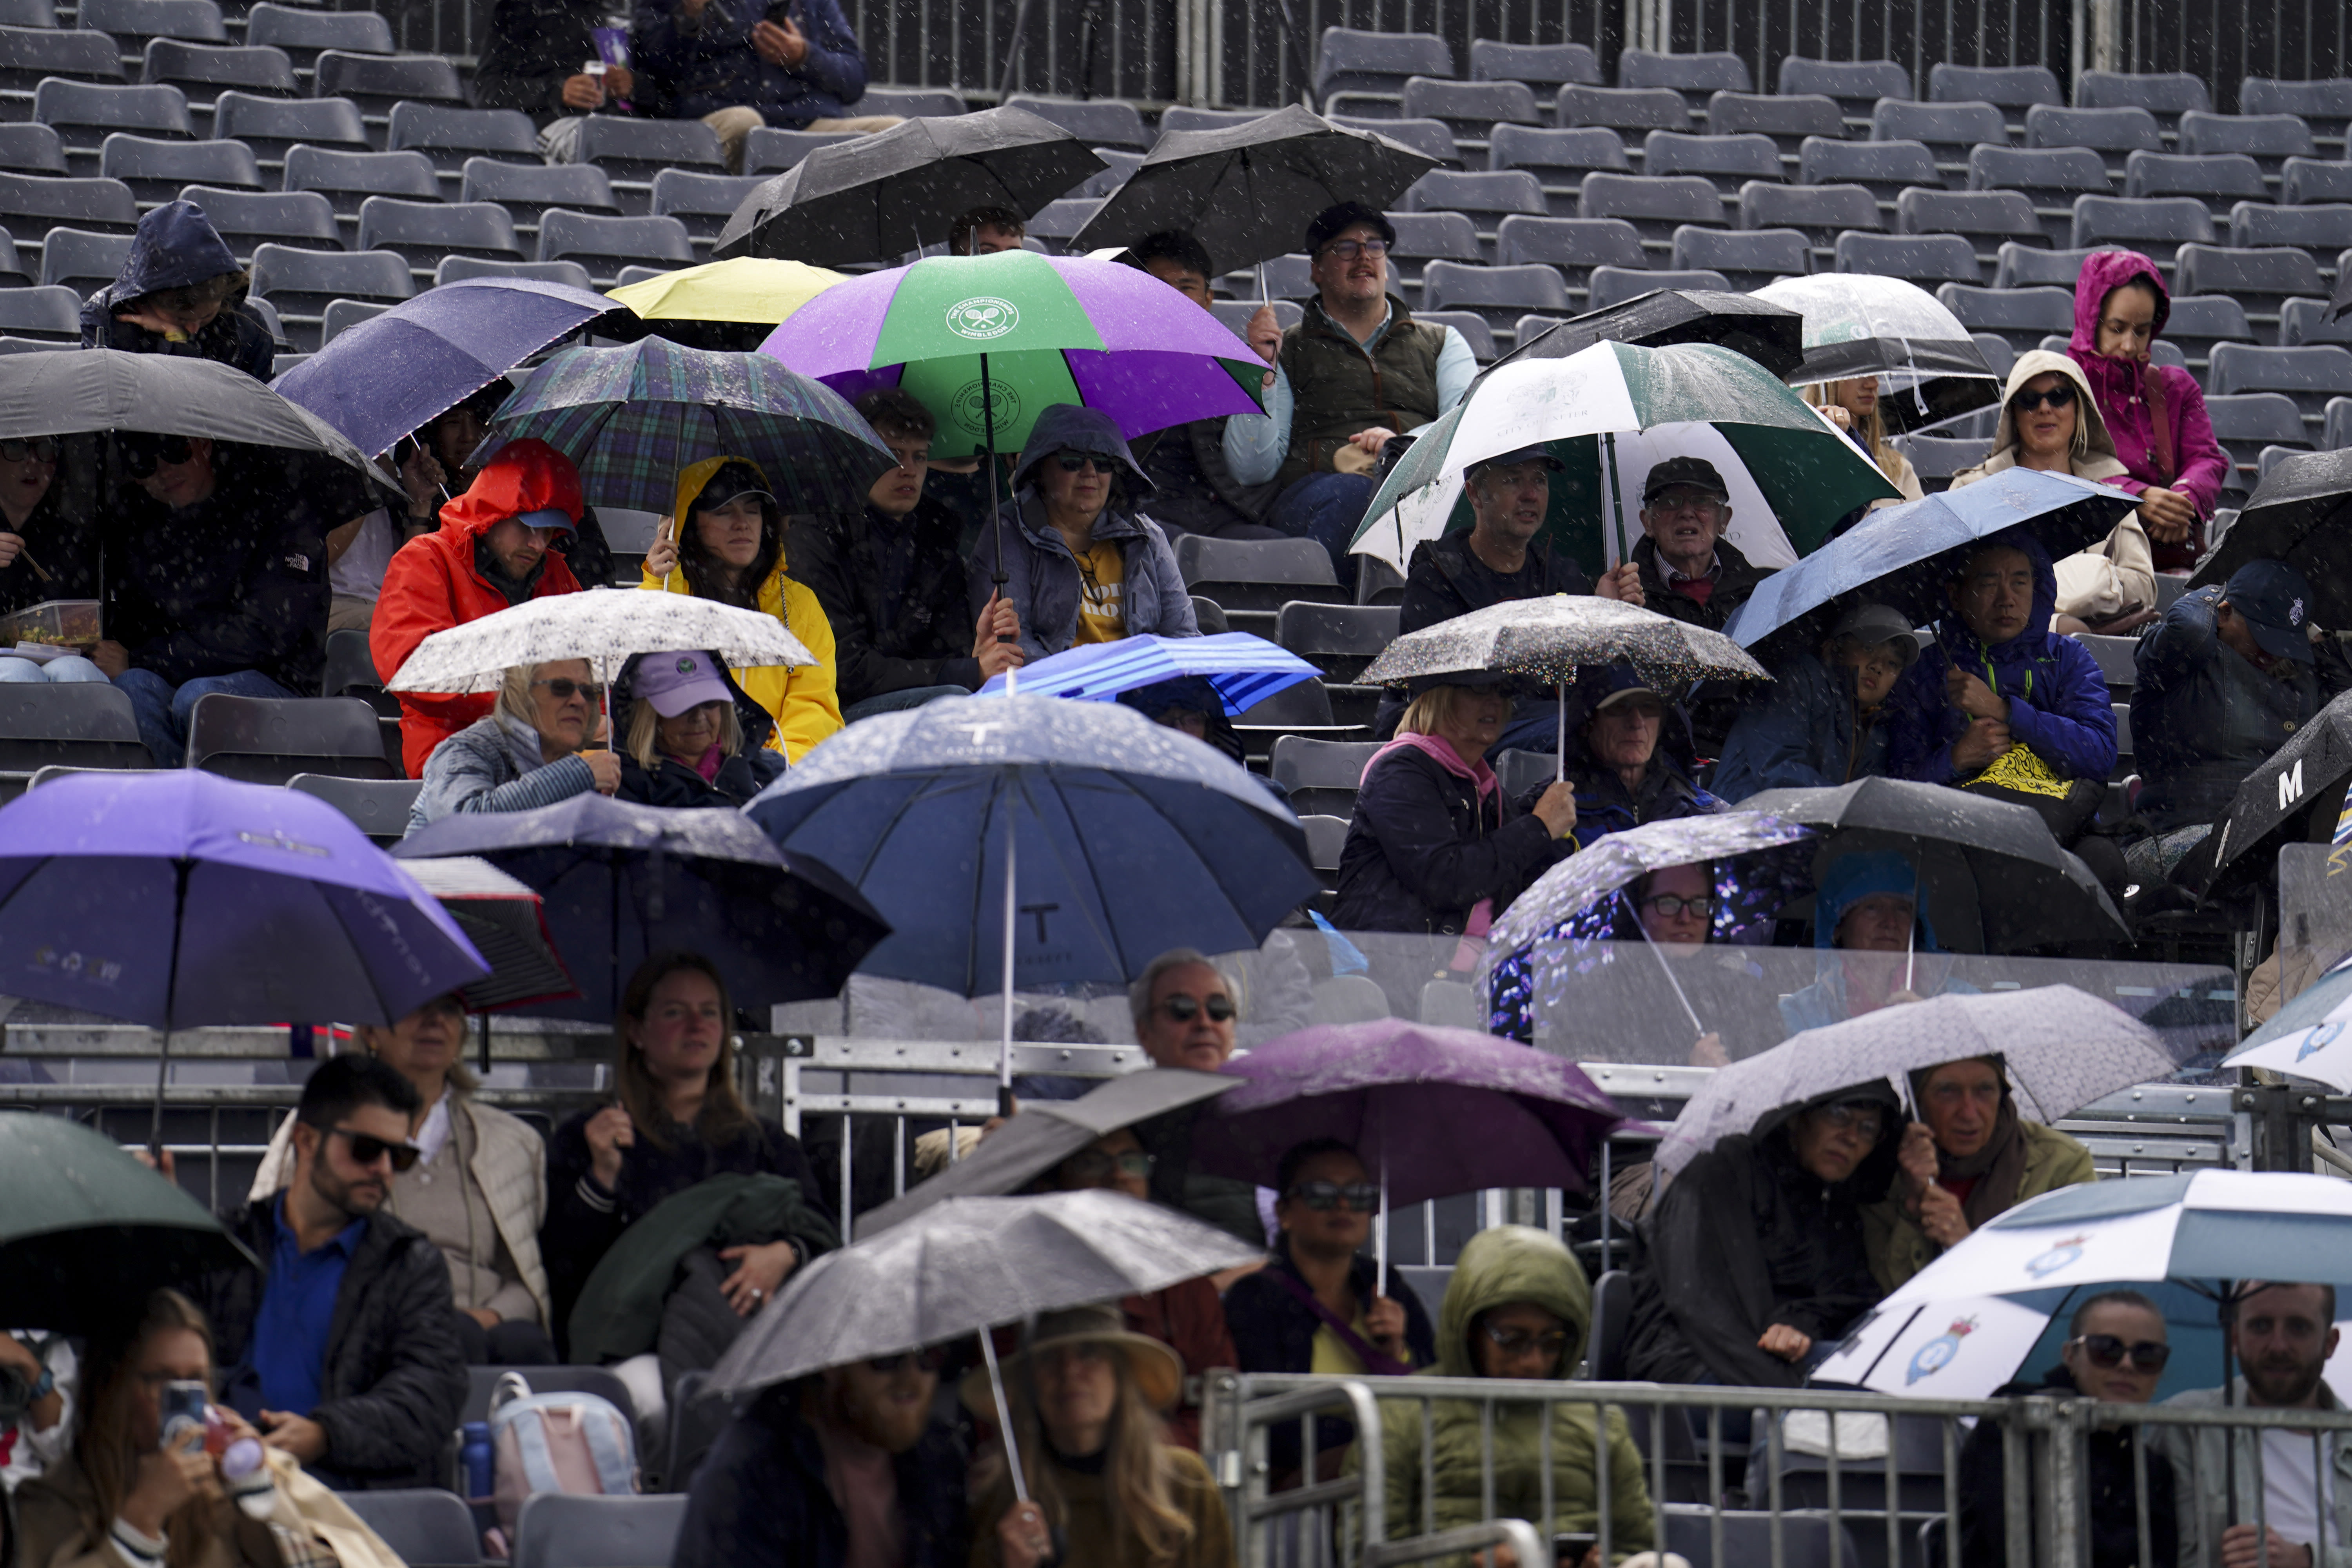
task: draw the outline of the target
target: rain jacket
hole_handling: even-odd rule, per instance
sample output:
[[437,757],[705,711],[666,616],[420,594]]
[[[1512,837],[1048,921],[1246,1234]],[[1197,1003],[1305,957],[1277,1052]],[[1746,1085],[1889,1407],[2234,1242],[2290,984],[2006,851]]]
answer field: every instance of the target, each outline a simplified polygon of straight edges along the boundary
[[2267,674],[2224,644],[2215,633],[2216,610],[2225,593],[2217,584],[2185,595],[2141,635],[2136,647],[2131,712],[2136,763],[2144,778],[2136,808],[2158,833],[2221,818],[2244,779],[2314,716],[2322,702],[2313,667],[2287,662],[2284,680]]
[[1854,671],[1830,666],[1810,650],[1798,649],[1779,661],[1776,682],[1763,700],[1743,708],[1734,722],[1710,783],[1712,795],[1731,805],[1766,790],[1790,787],[1834,787],[1865,776],[1884,776],[1887,770],[1886,707],[1883,705],[1866,729],[1858,731]]
[[750,37],[755,25],[771,15],[772,5],[742,0],[705,7],[698,26],[685,25],[674,0],[637,0],[630,30],[630,57],[638,74],[665,100],[667,111],[679,119],[698,119],[727,107],[746,106],[758,110],[768,125],[797,129],[816,119],[844,117],[866,90],[867,69],[858,41],[836,0],[789,0],[790,16],[807,40],[807,54],[794,68],[770,65],[754,51]]
[[[23,553],[0,571],[0,615],[8,615],[47,600],[99,597],[99,529],[93,508],[66,506],[63,497],[68,479],[62,466],[20,529],[0,513],[0,532],[16,532],[25,542]],[[35,560],[50,576],[45,581],[32,567]]]
[[[1538,1534],[1597,1531],[1600,1519],[1599,1446],[1607,1443],[1611,1562],[1654,1546],[1653,1509],[1643,1478],[1643,1460],[1621,1408],[1609,1408],[1604,1440],[1591,1405],[1498,1404],[1494,1408],[1491,1439],[1492,1504],[1487,1507],[1480,1406],[1472,1401],[1440,1400],[1429,1405],[1433,1493],[1423,1499],[1423,1404],[1414,1400],[1391,1400],[1381,1405],[1387,1540],[1399,1541],[1422,1533],[1425,1503],[1433,1531],[1475,1524],[1490,1518],[1519,1518],[1534,1524]],[[1440,1312],[1436,1363],[1423,1374],[1467,1379],[1481,1376],[1471,1342],[1482,1313],[1511,1303],[1533,1303],[1561,1320],[1570,1333],[1556,1377],[1570,1380],[1589,1340],[1592,1313],[1591,1289],[1582,1268],[1559,1239],[1529,1226],[1504,1226],[1480,1231],[1463,1247]],[[1550,1422],[1550,1485],[1544,1482],[1542,1426]],[[1541,1508],[1548,1489],[1554,1511],[1547,1521]]]
[[[797,763],[807,751],[844,727],[836,687],[836,647],[831,624],[814,592],[787,574],[788,556],[780,552],[774,569],[755,597],[759,609],[776,617],[819,661],[814,666],[754,668],[733,672],[732,679],[775,721],[775,733],[765,744],[782,750],[788,761]],[[764,471],[748,459],[721,456],[690,465],[679,474],[672,513],[683,531],[692,502],[725,464],[742,461],[765,479]],[[692,593],[682,563],[663,578],[645,575],[640,587],[688,595]]]
[[490,38],[474,74],[474,99],[478,109],[518,109],[542,129],[552,121],[580,113],[562,102],[563,85],[581,71],[582,63],[600,57],[593,33],[609,8],[602,0],[496,0],[490,15]]
[[1572,837],[1579,847],[1589,846],[1605,836],[1651,822],[1713,813],[1723,808],[1719,799],[1693,782],[1662,738],[1638,793],[1629,792],[1615,770],[1571,758],[1568,777],[1574,788],[1578,817]]
[[[966,602],[966,565],[961,547],[962,521],[950,508],[926,494],[905,521],[878,519],[870,507],[861,519],[829,517],[803,523],[793,552],[799,577],[815,595],[835,636],[838,696],[845,707],[897,691],[951,683],[976,691],[982,683],[979,661],[971,656],[976,635],[973,608]],[[886,582],[884,529],[910,530],[912,552],[905,580],[894,595]]]
[[[2174,1489],[2182,1568],[2220,1568],[2221,1536],[2231,1523],[2253,1523],[2262,1486],[2255,1462],[2259,1445],[2241,1428],[2234,1443],[2222,1427],[2167,1426],[2151,1428],[2149,1447],[2168,1458],[2175,1475],[2197,1478],[2190,1485]],[[2338,1539],[2335,1544],[2314,1552],[2315,1568],[2352,1568],[2352,1442],[2341,1432],[2331,1435],[2329,1485],[2319,1504],[2334,1514]],[[2248,1392],[2242,1378],[2236,1378],[2228,1400],[2220,1387],[2192,1390],[2160,1402],[2167,1409],[2193,1410],[2247,1406]],[[2320,1410],[2340,1412],[2347,1408],[2324,1380],[2316,1400]],[[2310,1476],[2309,1437],[2300,1442],[2299,1467],[2304,1476]],[[2233,1495],[2239,1506],[2236,1519],[2229,1515],[2229,1503]],[[2224,1469],[2226,1453],[2235,1475]]]
[[1532,801],[1508,802],[1485,760],[1465,766],[1442,739],[1409,734],[1389,743],[1367,765],[1342,849],[1333,921],[1343,929],[1480,935],[1520,892],[1573,847],[1558,839],[1528,808]]
[[1769,574],[1755,566],[1727,540],[1719,539],[1716,545],[1716,572],[1711,591],[1703,602],[1674,590],[1668,584],[1654,542],[1645,535],[1633,546],[1632,558],[1637,567],[1646,608],[1685,623],[1718,630]]
[[551,763],[544,762],[541,739],[537,731],[495,711],[436,745],[425,765],[420,790],[414,802],[406,830],[412,833],[445,816],[458,813],[530,811],[593,791],[596,784],[587,762],[575,753]]
[[[1874,1277],[1886,1291],[1898,1288],[1945,1251],[1928,1238],[1905,1207],[1899,1181],[1885,1197],[1863,1209],[1864,1242]],[[2076,1140],[2043,1124],[2021,1119],[2016,1124],[2025,1145],[2024,1167],[2016,1195],[2018,1204],[2062,1187],[2088,1184],[2097,1179],[2090,1151]]]
[[[1867,851],[1844,854],[1828,868],[1816,893],[1814,915],[1817,980],[1811,984],[1779,999],[1783,1024],[1790,1034],[1844,1021],[1849,1017],[1843,952],[1835,948],[1835,930],[1848,910],[1861,900],[1882,893],[1916,894],[1920,880],[1916,868],[1904,857],[1892,851]],[[1917,969],[1912,988],[1919,994],[1974,994],[1977,988],[1964,981],[1948,978],[1948,964]],[[1941,954],[1933,921],[1923,904],[1916,911],[1916,952],[1921,954]]]
[[[552,508],[577,519],[583,508],[577,471],[562,455],[541,442],[528,439],[508,443],[486,463],[467,489],[440,509],[441,528],[402,545],[387,568],[369,632],[373,665],[388,681],[430,633],[473,621],[509,607],[507,596],[479,567],[476,546],[491,526],[509,517]],[[422,777],[427,761],[442,741],[488,715],[495,699],[488,694],[440,696],[399,692],[404,770],[412,777]],[[527,598],[579,591],[581,585],[561,556],[551,550],[543,558]]]
[[708,656],[734,697],[734,706],[743,742],[741,749],[722,760],[714,777],[706,781],[699,772],[656,751],[656,767],[647,771],[625,747],[634,721],[635,676],[646,655],[633,658],[616,679],[612,698],[614,731],[619,737],[622,776],[615,798],[637,804],[671,808],[740,808],[787,770],[783,756],[767,746],[775,727],[768,714],[742,690],[715,655]]
[[[2085,1436],[2087,1462],[2083,1480],[2089,1513],[2088,1568],[2137,1568],[2140,1562],[2133,1432],[2129,1427],[2093,1428]],[[1980,1420],[1961,1448],[1959,1470],[1960,1561],[1976,1568],[2007,1568],[2004,1429],[1999,1422]],[[2149,1563],[2171,1568],[2179,1562],[2176,1479],[2171,1463],[2157,1446],[2159,1435],[2179,1429],[2150,1426],[2145,1459],[2149,1492]],[[2061,1363],[2038,1382],[2024,1379],[1994,1390],[1995,1398],[2032,1396],[2084,1397],[2069,1372]]]
[[234,366],[267,383],[273,375],[275,345],[268,329],[245,307],[247,288],[238,286],[213,321],[191,338],[176,342],[116,317],[114,311],[147,295],[233,274],[242,277],[245,270],[197,205],[176,200],[150,210],[138,224],[131,250],[115,282],[91,295],[81,309],[81,346],[205,358]]
[[2116,456],[2129,472],[2111,482],[2137,495],[2148,488],[2173,489],[2189,499],[2201,519],[2212,516],[2231,461],[2214,436],[2200,384],[2184,369],[2115,359],[2096,353],[2098,325],[2107,297],[2117,288],[2138,279],[2154,289],[2156,301],[2152,338],[2161,335],[2169,315],[2169,294],[2153,260],[2137,251],[2098,251],[2085,258],[2076,286],[2073,331],[2065,353],[2080,366],[2094,393]]
[[2061,778],[2105,781],[2118,755],[2111,696],[2095,658],[2076,640],[2047,631],[2057,589],[2051,557],[2029,531],[2017,527],[1991,536],[1981,543],[2012,546],[2026,553],[2034,569],[2033,598],[2024,631],[2003,643],[1986,647],[1954,612],[1936,622],[1936,641],[1925,648],[1889,695],[1891,775],[1937,784],[1961,784],[1950,762],[1950,746],[1968,727],[1967,716],[1945,699],[1946,674],[1957,667],[1979,677],[2009,703],[2009,728],[2014,743],[2030,749]]

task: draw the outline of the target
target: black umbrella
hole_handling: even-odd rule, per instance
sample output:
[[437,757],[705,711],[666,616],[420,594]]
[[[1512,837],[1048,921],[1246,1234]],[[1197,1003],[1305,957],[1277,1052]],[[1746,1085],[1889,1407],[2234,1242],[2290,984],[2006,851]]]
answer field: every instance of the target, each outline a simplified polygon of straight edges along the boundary
[[1684,343],[1716,343],[1748,356],[1785,380],[1803,363],[1801,313],[1744,294],[1702,289],[1658,289],[1560,323],[1495,361],[1495,367],[1521,359],[1567,357],[1606,340],[1655,347]]
[[2275,873],[2278,847],[2315,835],[2324,843],[2333,828],[2347,779],[2352,779],[2352,693],[2346,693],[2326,706],[2242,781],[2235,796],[2207,838],[2195,847],[2174,871],[2175,879],[2211,896],[2232,891],[2251,881],[2265,881]]
[[2284,459],[2260,484],[2214,550],[2201,562],[2190,580],[2190,589],[2225,583],[2240,567],[2256,560],[2280,560],[2300,571],[2312,585],[2315,602],[2307,607],[2308,619],[2328,628],[2352,627],[2352,449],[2299,455]]
[[1305,223],[1318,212],[1345,200],[1384,208],[1438,161],[1376,133],[1339,126],[1294,103],[1247,123],[1212,130],[1168,132],[1073,240],[1074,250],[1130,246],[1147,235],[1171,227],[1190,230],[1202,242],[1220,269],[1241,268],[1297,249]]
[[748,255],[832,266],[892,257],[945,240],[953,217],[976,206],[997,205],[1029,216],[1108,165],[1069,132],[1026,110],[1007,107],[959,116],[913,119],[884,132],[815,150],[791,170],[752,191],[726,226],[713,252],[716,259]]

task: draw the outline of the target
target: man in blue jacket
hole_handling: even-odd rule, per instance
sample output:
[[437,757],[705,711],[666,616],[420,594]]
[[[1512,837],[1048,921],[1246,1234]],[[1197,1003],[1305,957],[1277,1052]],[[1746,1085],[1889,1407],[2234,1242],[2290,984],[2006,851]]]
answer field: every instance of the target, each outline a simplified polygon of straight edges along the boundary
[[630,31],[630,57],[637,71],[674,118],[699,118],[719,134],[730,172],[741,173],[745,141],[751,131],[764,125],[818,132],[873,132],[901,122],[895,115],[851,116],[849,110],[866,91],[866,69],[861,48],[836,0],[637,0]]
[[265,382],[273,376],[275,347],[268,330],[246,305],[250,279],[198,205],[176,200],[152,209],[140,220],[130,252],[114,283],[90,296],[80,311],[82,346],[211,359],[230,365]]

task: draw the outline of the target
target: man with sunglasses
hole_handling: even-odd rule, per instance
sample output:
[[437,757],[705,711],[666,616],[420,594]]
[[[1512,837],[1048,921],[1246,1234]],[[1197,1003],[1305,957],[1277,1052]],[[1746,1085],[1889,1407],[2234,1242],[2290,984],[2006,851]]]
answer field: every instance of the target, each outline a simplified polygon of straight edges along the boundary
[[355,1054],[331,1058],[310,1074],[295,1113],[292,1174],[276,1197],[246,1205],[224,1221],[263,1267],[216,1273],[197,1294],[214,1329],[225,1399],[315,1475],[344,1490],[436,1485],[467,1390],[447,1265],[433,1241],[383,1209],[394,1173],[413,1168],[420,1154],[409,1133],[422,1101],[415,1084],[375,1057]]
[[[1155,1067],[1211,1072],[1219,1071],[1234,1049],[1238,1005],[1223,972],[1194,949],[1174,949],[1157,956],[1129,988],[1130,1011],[1138,1043]],[[1191,1171],[1190,1131],[1197,1106],[1157,1118],[1138,1127],[1138,1134],[1157,1162],[1151,1179],[1152,1196],[1167,1206],[1181,1210],[1255,1245],[1264,1238],[1253,1184]]]

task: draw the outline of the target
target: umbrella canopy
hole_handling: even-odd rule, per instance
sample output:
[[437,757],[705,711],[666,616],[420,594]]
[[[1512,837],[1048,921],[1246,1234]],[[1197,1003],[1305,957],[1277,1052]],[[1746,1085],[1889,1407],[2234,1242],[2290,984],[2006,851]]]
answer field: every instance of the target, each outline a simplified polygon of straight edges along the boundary
[[1310,1026],[1233,1058],[1224,1070],[1248,1081],[1193,1122],[1194,1169],[1272,1185],[1284,1152],[1309,1139],[1337,1138],[1349,1144],[1387,1186],[1391,1204],[1402,1205],[1500,1185],[1585,1190],[1597,1144],[1628,1121],[1617,1106],[1571,1062],[1490,1035],[1386,1018],[1367,1023]]
[[2347,780],[2352,778],[2352,691],[2335,698],[2248,774],[2211,833],[2185,857],[2176,869],[2176,879],[2211,897],[2272,879],[2276,874],[2277,849],[2283,843],[2303,839],[2310,832],[2313,809],[2336,806]]
[[709,650],[732,669],[815,665],[814,656],[772,615],[685,595],[607,589],[536,598],[425,637],[388,685],[391,690],[450,694],[497,691],[508,668],[561,660],[587,659],[605,683],[631,656],[680,648]]
[[856,278],[824,293],[783,322],[761,352],[854,400],[875,387],[898,384],[937,416],[936,458],[1018,449],[1045,406],[1080,404],[1111,415],[1128,438],[1200,418],[1259,411],[1258,392],[1266,364],[1234,334],[1158,279],[1115,262],[1007,251],[984,257],[935,258]]
[[145,1168],[104,1136],[67,1118],[26,1112],[0,1113],[0,1189],[10,1195],[0,1216],[0,1318],[16,1327],[83,1333],[139,1310],[154,1289],[188,1286],[214,1271],[257,1266],[250,1255],[190,1194]]
[[1573,682],[1580,668],[1626,661],[1651,684],[1670,689],[1700,679],[1764,679],[1769,673],[1723,634],[1631,605],[1593,595],[1555,595],[1544,599],[1507,600],[1397,637],[1360,674],[1362,684],[1401,684],[1416,677],[1477,670],[1500,670],[1557,685]]
[[1881,378],[1880,416],[1890,435],[1920,427],[1999,402],[2001,384],[1965,326],[1934,296],[1912,282],[1872,274],[1838,272],[1782,279],[1755,291],[1754,298],[1802,313],[1805,362],[1786,378],[1793,384],[1816,384],[1874,374]]
[[844,280],[845,275],[796,261],[739,257],[667,272],[610,290],[607,297],[634,313],[606,326],[605,335],[626,340],[656,335],[696,349],[740,352],[754,351],[774,327],[818,293]]
[[1166,229],[1188,229],[1202,242],[1220,269],[1243,268],[1297,249],[1306,220],[1335,204],[1350,200],[1384,210],[1438,160],[1366,130],[1340,126],[1294,103],[1241,124],[1209,130],[1165,132],[1121,186],[1080,230],[1070,246],[1076,251],[1129,247],[1148,235]]
[[488,967],[439,904],[334,806],[307,794],[229,781],[195,769],[156,773],[71,774],[0,807],[0,994],[49,1002],[161,1029],[308,1020],[392,1025],[421,1004],[483,977]]
[[1902,1093],[1910,1072],[1972,1058],[2000,1055],[2021,1117],[2049,1124],[2112,1091],[2169,1075],[2176,1066],[2156,1032],[2111,1004],[2063,984],[2026,990],[1946,995],[1890,1006],[1828,1026],[1801,1032],[1776,1047],[1717,1070],[1688,1102],[1667,1132],[1655,1158],[1662,1172],[1676,1173],[1727,1134],[1752,1132],[1776,1111],[1797,1107],[1842,1088],[1890,1079]]
[[945,240],[953,217],[978,205],[997,205],[1030,216],[1108,165],[1069,132],[1024,109],[1004,107],[956,116],[911,119],[878,133],[814,150],[791,170],[753,190],[723,228],[713,253],[719,258],[762,257],[835,266],[905,254]]
[[483,277],[436,286],[341,332],[311,357],[273,381],[272,388],[347,437],[362,453],[378,455],[551,343],[605,318],[625,316],[613,300],[579,288],[532,279]]
[[859,1232],[868,1237],[915,1217],[949,1198],[1013,1194],[1105,1135],[1239,1089],[1242,1080],[1229,1076],[1169,1068],[1145,1068],[1108,1081],[1076,1100],[1031,1102],[987,1134],[976,1150],[890,1203],[858,1218]]
[[[1550,933],[1650,871],[1678,866],[1716,863],[1803,841],[1814,836],[1811,827],[1747,810],[1654,822],[1606,836],[1552,868],[1517,898],[1488,932],[1487,961],[1489,967]],[[1727,935],[1739,912],[1729,900],[1718,900],[1714,934],[1718,941]]]
[[1263,1252],[1192,1217],[1109,1191],[1089,1190],[1031,1197],[957,1196],[845,1248],[825,1254],[797,1272],[774,1300],[749,1323],[712,1372],[711,1387],[736,1395],[835,1365],[911,1352],[1055,1310],[1157,1289],[1261,1259]]
[[1730,490],[1731,519],[1725,536],[1752,562],[1769,568],[1789,564],[1823,542],[1835,521],[1870,500],[1898,497],[1894,486],[1855,446],[1756,361],[1716,344],[1678,344],[1658,348],[1603,342],[1562,360],[1533,358],[1488,372],[1455,408],[1423,430],[1373,497],[1353,546],[1404,570],[1414,546],[1472,523],[1462,475],[1472,463],[1540,444],[1565,467],[1550,479],[1550,509],[1541,537],[1591,571],[1625,557],[1640,536],[1641,489],[1651,468],[1670,457],[1699,457],[1713,463]]
[[2230,1067],[2264,1068],[2294,1077],[2319,1081],[2344,1092],[2352,1092],[2352,958],[2340,962],[2280,1008],[2272,1018],[2250,1034],[2225,1059]]
[[867,902],[824,865],[779,851],[737,811],[715,809],[679,810],[632,805],[591,794],[529,812],[454,814],[410,835],[394,851],[403,858],[478,856],[541,894],[547,927],[582,993],[581,1000],[539,1009],[552,1016],[610,1022],[632,972],[649,953],[671,948],[700,952],[719,965],[734,1005],[761,1016],[772,1004],[834,996],[889,927]]
[[533,437],[546,441],[575,463],[589,503],[668,514],[675,503],[677,474],[694,462],[721,456],[750,457],[781,489],[776,499],[787,513],[859,513],[872,483],[897,460],[842,397],[764,355],[691,350],[656,336],[621,348],[564,350],[549,357],[501,407],[478,459],[485,459],[507,440]]
[[1530,359],[1566,358],[1602,342],[1613,341],[1654,347],[1683,343],[1714,343],[1752,359],[1775,376],[1788,378],[1802,363],[1804,353],[1801,313],[1747,294],[1702,289],[1657,289],[1557,324],[1495,361],[1496,366]]
[[1969,486],[1871,512],[1847,532],[1764,580],[1726,624],[1724,633],[1745,648],[1818,643],[1846,602],[1890,605],[1916,625],[1927,625],[1950,613],[1946,589],[1956,552],[2012,526],[2024,526],[2056,561],[2103,539],[2138,502],[2128,493],[2063,474],[2012,467]]
[[980,995],[1001,987],[1006,934],[1007,828],[1014,830],[1013,989],[1066,982],[1128,984],[1160,953],[1181,945],[1213,952],[1253,948],[1316,888],[1296,816],[1244,769],[1211,748],[1118,705],[1024,696],[940,700],[918,710],[866,720],[825,742],[745,810],[785,850],[825,861],[858,888],[894,928],[864,964],[865,973]]
[[[1228,716],[1238,715],[1262,700],[1321,673],[1313,664],[1269,641],[1249,633],[1225,633],[1196,637],[1134,637],[1109,643],[1080,645],[1019,669],[1018,689],[1021,695],[1097,701],[1113,701],[1124,691],[1195,675],[1206,679],[1223,702]],[[980,695],[1003,695],[1008,683],[1002,674],[984,683]]]
[[2189,583],[2190,589],[2224,584],[2240,567],[2257,560],[2280,560],[2302,572],[2312,586],[2315,600],[2308,609],[2309,619],[2329,628],[2352,627],[2352,449],[2294,455],[2284,458],[2265,477],[2213,551],[2200,563]]
[[404,859],[403,868],[436,899],[491,968],[488,976],[466,985],[458,994],[467,1011],[483,1012],[576,996],[580,994],[556,952],[547,928],[541,897],[529,887],[477,857]]

